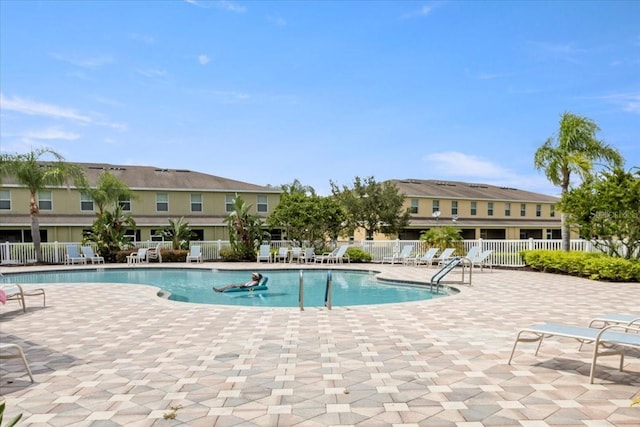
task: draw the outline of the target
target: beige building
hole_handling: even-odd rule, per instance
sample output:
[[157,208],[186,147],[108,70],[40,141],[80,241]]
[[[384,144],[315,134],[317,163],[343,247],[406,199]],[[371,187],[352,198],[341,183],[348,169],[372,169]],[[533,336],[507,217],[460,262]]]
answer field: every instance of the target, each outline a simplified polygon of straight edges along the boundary
[[414,240],[419,238],[421,232],[438,226],[449,225],[461,229],[463,239],[552,239],[560,239],[560,214],[554,209],[559,198],[507,187],[501,187],[483,184],[449,181],[408,179],[406,180],[391,180],[406,197],[406,205],[411,211],[410,225],[402,231],[398,237],[404,240]]
[[[281,190],[228,179],[188,170],[137,166],[94,163],[82,163],[90,183],[95,184],[102,172],[109,172],[129,187],[135,194],[130,200],[121,200],[120,205],[136,220],[135,241],[155,240],[155,232],[169,226],[168,220],[183,217],[197,236],[197,240],[228,240],[228,231],[224,220],[232,209],[234,199],[239,196],[248,204],[252,205],[251,212],[265,219],[279,202]],[[96,218],[96,208],[91,197],[72,186],[66,187],[50,188],[38,193],[40,231],[42,242],[71,242],[81,241],[83,232],[89,229]],[[17,184],[12,176],[4,178],[0,186],[0,242],[31,242],[29,208],[29,190]]]

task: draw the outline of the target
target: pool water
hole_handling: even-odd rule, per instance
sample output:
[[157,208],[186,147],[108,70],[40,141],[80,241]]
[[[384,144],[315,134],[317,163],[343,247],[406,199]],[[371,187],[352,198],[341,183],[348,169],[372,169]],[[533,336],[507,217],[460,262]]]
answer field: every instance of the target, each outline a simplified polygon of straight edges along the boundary
[[[267,290],[231,292],[221,293],[212,291],[212,287],[220,287],[235,283],[243,283],[250,280],[251,271],[199,269],[128,268],[123,269],[72,270],[51,272],[9,274],[2,277],[0,283],[39,284],[50,283],[123,283],[152,285],[161,288],[164,294],[170,294],[169,299],[177,301],[199,303],[250,306],[285,307],[298,307],[299,301],[300,275],[302,271],[304,303],[304,307],[316,307],[325,305],[325,292],[329,274],[328,270],[269,270],[262,273],[269,278]],[[429,292],[428,286],[378,281],[373,273],[367,272],[332,270],[330,274],[332,282],[332,305],[339,306],[392,303],[425,300],[445,296],[444,294],[436,294]]]

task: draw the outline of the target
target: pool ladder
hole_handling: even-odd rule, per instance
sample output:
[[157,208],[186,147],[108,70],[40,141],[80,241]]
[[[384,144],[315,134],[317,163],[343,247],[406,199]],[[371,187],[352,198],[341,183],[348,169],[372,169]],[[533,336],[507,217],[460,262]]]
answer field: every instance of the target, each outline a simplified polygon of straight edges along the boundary
[[[325,299],[324,304],[327,309],[330,310],[332,309],[332,274],[330,270],[327,273],[327,279],[325,291]],[[304,281],[303,270],[300,270],[299,277],[299,305],[300,311],[304,311]]]
[[[440,269],[431,277],[430,284],[430,291],[433,292],[435,287],[436,294],[440,291],[440,287],[445,284],[467,284],[471,285],[472,271],[472,263],[468,258],[462,257],[455,257],[444,263]],[[444,278],[458,266],[462,266],[461,275],[461,279],[456,281],[443,281]],[[464,279],[467,275],[467,269],[468,271],[468,282]]]

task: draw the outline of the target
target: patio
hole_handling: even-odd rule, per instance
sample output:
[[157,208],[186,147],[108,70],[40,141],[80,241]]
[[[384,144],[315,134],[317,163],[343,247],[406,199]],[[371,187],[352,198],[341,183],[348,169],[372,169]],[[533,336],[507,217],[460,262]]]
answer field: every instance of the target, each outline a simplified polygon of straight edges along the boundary
[[[630,352],[625,359],[625,372],[617,371],[618,358],[603,358],[598,365],[595,384],[589,385],[591,346],[579,351],[577,341],[546,339],[537,357],[533,355],[535,344],[521,344],[511,366],[506,364],[518,328],[548,321],[586,325],[593,316],[608,312],[640,313],[640,284],[595,282],[566,276],[504,270],[473,272],[473,287],[463,286],[457,296],[412,303],[325,309],[244,308],[174,302],[158,298],[154,287],[125,285],[67,284],[46,285],[47,308],[35,299],[24,314],[15,301],[0,307],[0,336],[3,343],[18,343],[24,348],[36,381],[32,384],[18,359],[0,363],[0,396],[7,401],[6,421],[22,411],[21,425],[80,426],[150,426],[154,425],[227,426],[241,425],[280,426],[494,426],[638,426],[640,407],[629,407],[632,397],[640,391],[640,352]],[[370,266],[387,278],[427,281],[435,269],[378,264]],[[226,263],[223,267],[256,270],[256,264]],[[222,268],[221,263],[203,263],[191,268]],[[0,268],[4,274],[33,268]],[[283,266],[261,263],[260,271]],[[359,268],[345,263],[334,268]]]

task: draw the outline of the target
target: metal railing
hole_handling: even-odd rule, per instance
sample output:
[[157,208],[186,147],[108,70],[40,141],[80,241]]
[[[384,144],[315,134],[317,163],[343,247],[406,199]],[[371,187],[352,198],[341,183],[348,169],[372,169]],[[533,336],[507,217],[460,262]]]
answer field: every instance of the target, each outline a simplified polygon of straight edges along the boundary
[[[561,249],[561,240],[545,240],[539,239],[517,240],[494,240],[476,239],[462,241],[456,251],[456,255],[463,256],[474,246],[479,246],[481,251],[492,249],[491,264],[497,266],[522,267],[524,263],[520,256],[520,251],[537,249],[556,250]],[[361,241],[335,241],[331,246],[347,245],[359,248],[372,256],[372,262],[380,262],[385,257],[391,257],[394,253],[398,253],[404,245],[413,245],[412,253],[420,257],[428,248],[423,241],[415,240],[381,240],[375,241],[363,240]],[[36,258],[33,243],[25,243],[5,242],[0,244],[0,264],[27,264],[35,262]],[[41,246],[43,263],[52,264],[64,264],[66,257],[68,245],[82,246],[80,242],[43,242]],[[191,245],[199,245],[204,260],[211,261],[221,260],[220,250],[231,247],[229,241],[219,240],[215,241],[191,241]],[[571,240],[571,251],[594,252],[599,250],[590,241],[582,240]],[[149,248],[160,244],[162,248],[171,249],[171,242],[163,242],[148,241],[134,243],[136,248]],[[282,240],[270,242],[272,249],[276,250],[281,247],[294,247],[294,242]]]

